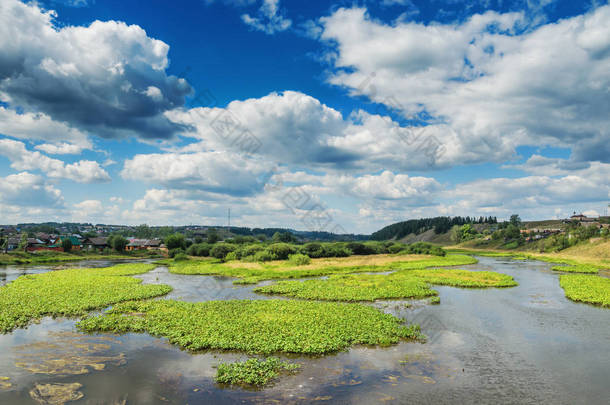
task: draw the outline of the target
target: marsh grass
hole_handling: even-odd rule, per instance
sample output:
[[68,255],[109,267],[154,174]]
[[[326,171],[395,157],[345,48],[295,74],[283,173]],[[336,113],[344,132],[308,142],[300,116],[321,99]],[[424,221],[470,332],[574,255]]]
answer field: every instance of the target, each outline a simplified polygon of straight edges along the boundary
[[464,255],[450,255],[445,257],[414,255],[371,255],[369,256],[354,256],[343,258],[312,259],[310,264],[296,266],[287,261],[277,261],[265,263],[246,263],[238,261],[223,263],[216,260],[192,260],[188,262],[174,262],[170,264],[170,272],[178,274],[197,275],[220,275],[238,278],[234,284],[255,284],[263,280],[282,279],[292,279],[364,272],[382,272],[392,270],[399,270],[420,269],[432,267],[455,266],[477,263],[477,259]]
[[284,362],[276,357],[270,357],[263,360],[252,358],[242,362],[226,363],[220,363],[217,367],[216,382],[220,384],[261,387],[267,385],[282,373],[295,373],[301,368],[300,364]]
[[154,300],[142,302],[131,302],[119,304],[103,315],[86,318],[78,323],[78,328],[87,332],[111,332],[118,333],[139,332],[167,338],[169,342],[191,351],[210,350],[233,350],[256,354],[286,353],[321,354],[343,350],[353,345],[389,345],[397,343],[402,339],[422,339],[418,325],[403,326],[400,319],[371,307],[359,304],[280,300],[236,300],[189,303],[169,300]]
[[155,265],[143,264],[124,264],[106,268],[84,269],[77,268],[32,275],[25,275],[0,288],[0,333],[7,333],[18,327],[24,327],[34,320],[46,316],[81,316],[92,310],[100,309],[112,304],[129,300],[148,298],[166,294],[171,291],[171,287],[164,285],[142,285],[140,280],[129,276],[149,272]]
[[392,299],[407,298],[416,299],[435,296],[439,293],[430,288],[428,284],[447,285],[457,287],[477,288],[498,287],[510,287],[518,285],[513,278],[504,274],[485,271],[471,271],[451,269],[426,269],[422,270],[405,270],[386,275],[372,274],[332,275],[327,279],[317,279],[302,281],[281,281],[275,284],[254,288],[255,292],[265,294],[278,294],[302,299],[336,301],[372,301],[384,299]]
[[565,290],[566,297],[574,301],[587,303],[597,305],[604,307],[610,307],[610,279],[594,275],[570,274],[560,275],[560,286]]

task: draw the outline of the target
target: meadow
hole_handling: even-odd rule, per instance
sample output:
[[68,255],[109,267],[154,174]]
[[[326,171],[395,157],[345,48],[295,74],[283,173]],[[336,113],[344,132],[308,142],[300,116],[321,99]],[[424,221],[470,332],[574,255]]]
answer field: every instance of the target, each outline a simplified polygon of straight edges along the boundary
[[423,298],[439,294],[430,288],[429,284],[446,285],[457,287],[479,288],[496,287],[510,287],[518,285],[510,276],[498,273],[486,271],[471,271],[452,269],[425,269],[423,270],[404,270],[387,275],[369,274],[339,275],[331,276],[327,279],[317,279],[302,281],[282,281],[271,285],[259,287],[253,290],[258,293],[283,295],[303,299],[337,301],[373,301],[382,299]]
[[107,268],[59,270],[41,274],[22,276],[7,285],[0,287],[0,333],[7,333],[18,327],[26,327],[30,322],[45,316],[63,316],[70,317],[83,316],[89,311],[103,308],[116,303],[129,300],[149,298],[166,294],[171,291],[171,287],[163,285],[142,285],[141,280],[128,276],[149,272],[155,265],[145,264],[123,264]]
[[282,279],[291,279],[363,272],[383,272],[391,270],[411,270],[438,267],[467,265],[476,263],[477,259],[464,255],[433,256],[425,255],[382,254],[366,256],[353,256],[342,258],[325,258],[311,259],[311,263],[304,265],[294,265],[289,260],[265,262],[245,262],[237,260],[225,262],[217,259],[198,259],[182,261],[172,261],[168,262],[170,272],[177,274],[198,275],[218,275],[238,278],[233,283],[238,284],[255,284],[263,280]]
[[190,351],[210,350],[234,350],[254,354],[288,353],[311,354],[322,354],[344,350],[353,345],[389,345],[397,343],[402,339],[422,339],[418,325],[404,326],[402,320],[371,307],[358,304],[281,300],[233,300],[190,303],[170,300],[149,301],[121,303],[102,315],[85,318],[78,323],[78,328],[84,332],[148,333],[154,336],[167,338],[169,342]]
[[587,303],[597,305],[604,307],[610,307],[610,279],[593,275],[572,274],[560,275],[560,286],[565,290],[566,297],[574,301]]

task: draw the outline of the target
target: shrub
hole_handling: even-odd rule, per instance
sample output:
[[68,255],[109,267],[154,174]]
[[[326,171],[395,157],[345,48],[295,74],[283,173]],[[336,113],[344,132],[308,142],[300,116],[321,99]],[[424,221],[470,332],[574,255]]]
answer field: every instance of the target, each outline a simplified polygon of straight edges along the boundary
[[322,244],[315,242],[311,242],[301,246],[299,250],[301,254],[309,256],[311,258],[318,258],[325,257],[325,250]]
[[177,261],[185,261],[189,260],[189,257],[184,253],[181,252],[174,255],[174,260]]
[[294,254],[289,256],[289,262],[294,265],[300,266],[302,265],[306,265],[311,263],[311,259],[309,256],[298,253],[299,254]]
[[224,259],[228,253],[233,252],[236,248],[235,246],[230,244],[224,243],[216,243],[210,251],[210,255],[218,259]]
[[201,243],[197,244],[194,244],[189,247],[186,251],[188,255],[193,256],[206,257],[210,255],[211,245],[207,243]]
[[233,252],[229,252],[225,257],[226,262],[227,261],[234,260],[238,260],[238,256],[236,252],[237,251],[231,251]]
[[378,248],[377,250],[375,246],[369,244],[365,244],[360,242],[351,242],[347,244],[347,248],[352,251],[353,255],[369,255],[378,253]]
[[297,249],[293,246],[285,243],[274,243],[267,247],[267,250],[272,254],[276,256],[277,260],[286,260],[292,254],[296,253]]
[[350,249],[342,245],[336,244],[332,245],[330,245],[326,247],[325,252],[325,257],[348,257],[352,255],[353,253]]
[[387,248],[388,252],[392,254],[395,254],[399,252],[405,248],[405,245],[397,243],[394,243],[388,247]]
[[168,254],[170,258],[174,258],[178,255],[181,254],[185,254],[185,251],[181,248],[174,248],[176,249],[169,250]]
[[128,243],[128,242],[124,237],[120,236],[115,236],[112,240],[112,246],[115,251],[119,252],[123,252]]
[[70,239],[63,239],[62,242],[62,247],[64,252],[70,252],[72,249],[73,245]]
[[253,245],[248,245],[242,246],[239,250],[239,256],[242,258],[249,256],[252,256],[261,251],[265,248],[259,244],[251,244]]
[[278,260],[278,258],[275,254],[268,250],[264,250],[259,252],[257,252],[253,257],[252,255],[252,260],[262,262],[277,260]]

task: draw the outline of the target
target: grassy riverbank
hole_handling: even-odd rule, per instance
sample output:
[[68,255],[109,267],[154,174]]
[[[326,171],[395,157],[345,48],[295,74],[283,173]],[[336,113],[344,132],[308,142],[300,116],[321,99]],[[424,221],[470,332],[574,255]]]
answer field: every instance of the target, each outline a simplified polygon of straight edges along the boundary
[[18,252],[0,253],[0,265],[39,264],[47,264],[78,261],[89,260],[123,260],[162,257],[160,254],[150,254],[147,252],[103,254],[84,252],[75,252],[69,253],[48,251],[34,253],[24,252]]

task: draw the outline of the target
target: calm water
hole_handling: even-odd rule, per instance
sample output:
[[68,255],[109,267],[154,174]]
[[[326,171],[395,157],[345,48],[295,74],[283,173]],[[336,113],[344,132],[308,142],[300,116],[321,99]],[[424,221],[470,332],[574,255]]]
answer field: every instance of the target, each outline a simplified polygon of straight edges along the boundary
[[[359,347],[333,355],[316,358],[297,358],[303,364],[302,373],[284,378],[272,387],[258,391],[221,388],[213,383],[214,365],[247,357],[236,353],[215,353],[189,354],[167,344],[164,340],[136,334],[87,336],[75,333],[74,321],[45,319],[40,323],[0,337],[0,376],[10,377],[13,387],[0,391],[0,403],[35,404],[29,393],[36,384],[61,383],[79,383],[84,397],[73,404],[164,404],[292,403],[391,404],[418,403],[453,404],[471,403],[546,404],[608,404],[610,396],[610,310],[571,302],[565,298],[557,277],[546,263],[480,257],[480,263],[465,268],[496,271],[512,275],[519,283],[518,287],[507,289],[472,290],[447,287],[434,287],[440,292],[441,304],[432,306],[415,301],[408,309],[401,302],[376,303],[383,310],[419,323],[430,338],[427,344],[405,342],[388,348]],[[266,299],[251,292],[252,287],[233,286],[232,279],[209,276],[183,276],[169,274],[164,267],[139,277],[146,283],[172,284],[174,291],[167,297],[189,301],[231,299]],[[40,268],[3,268],[4,283],[22,274],[49,270]]]

